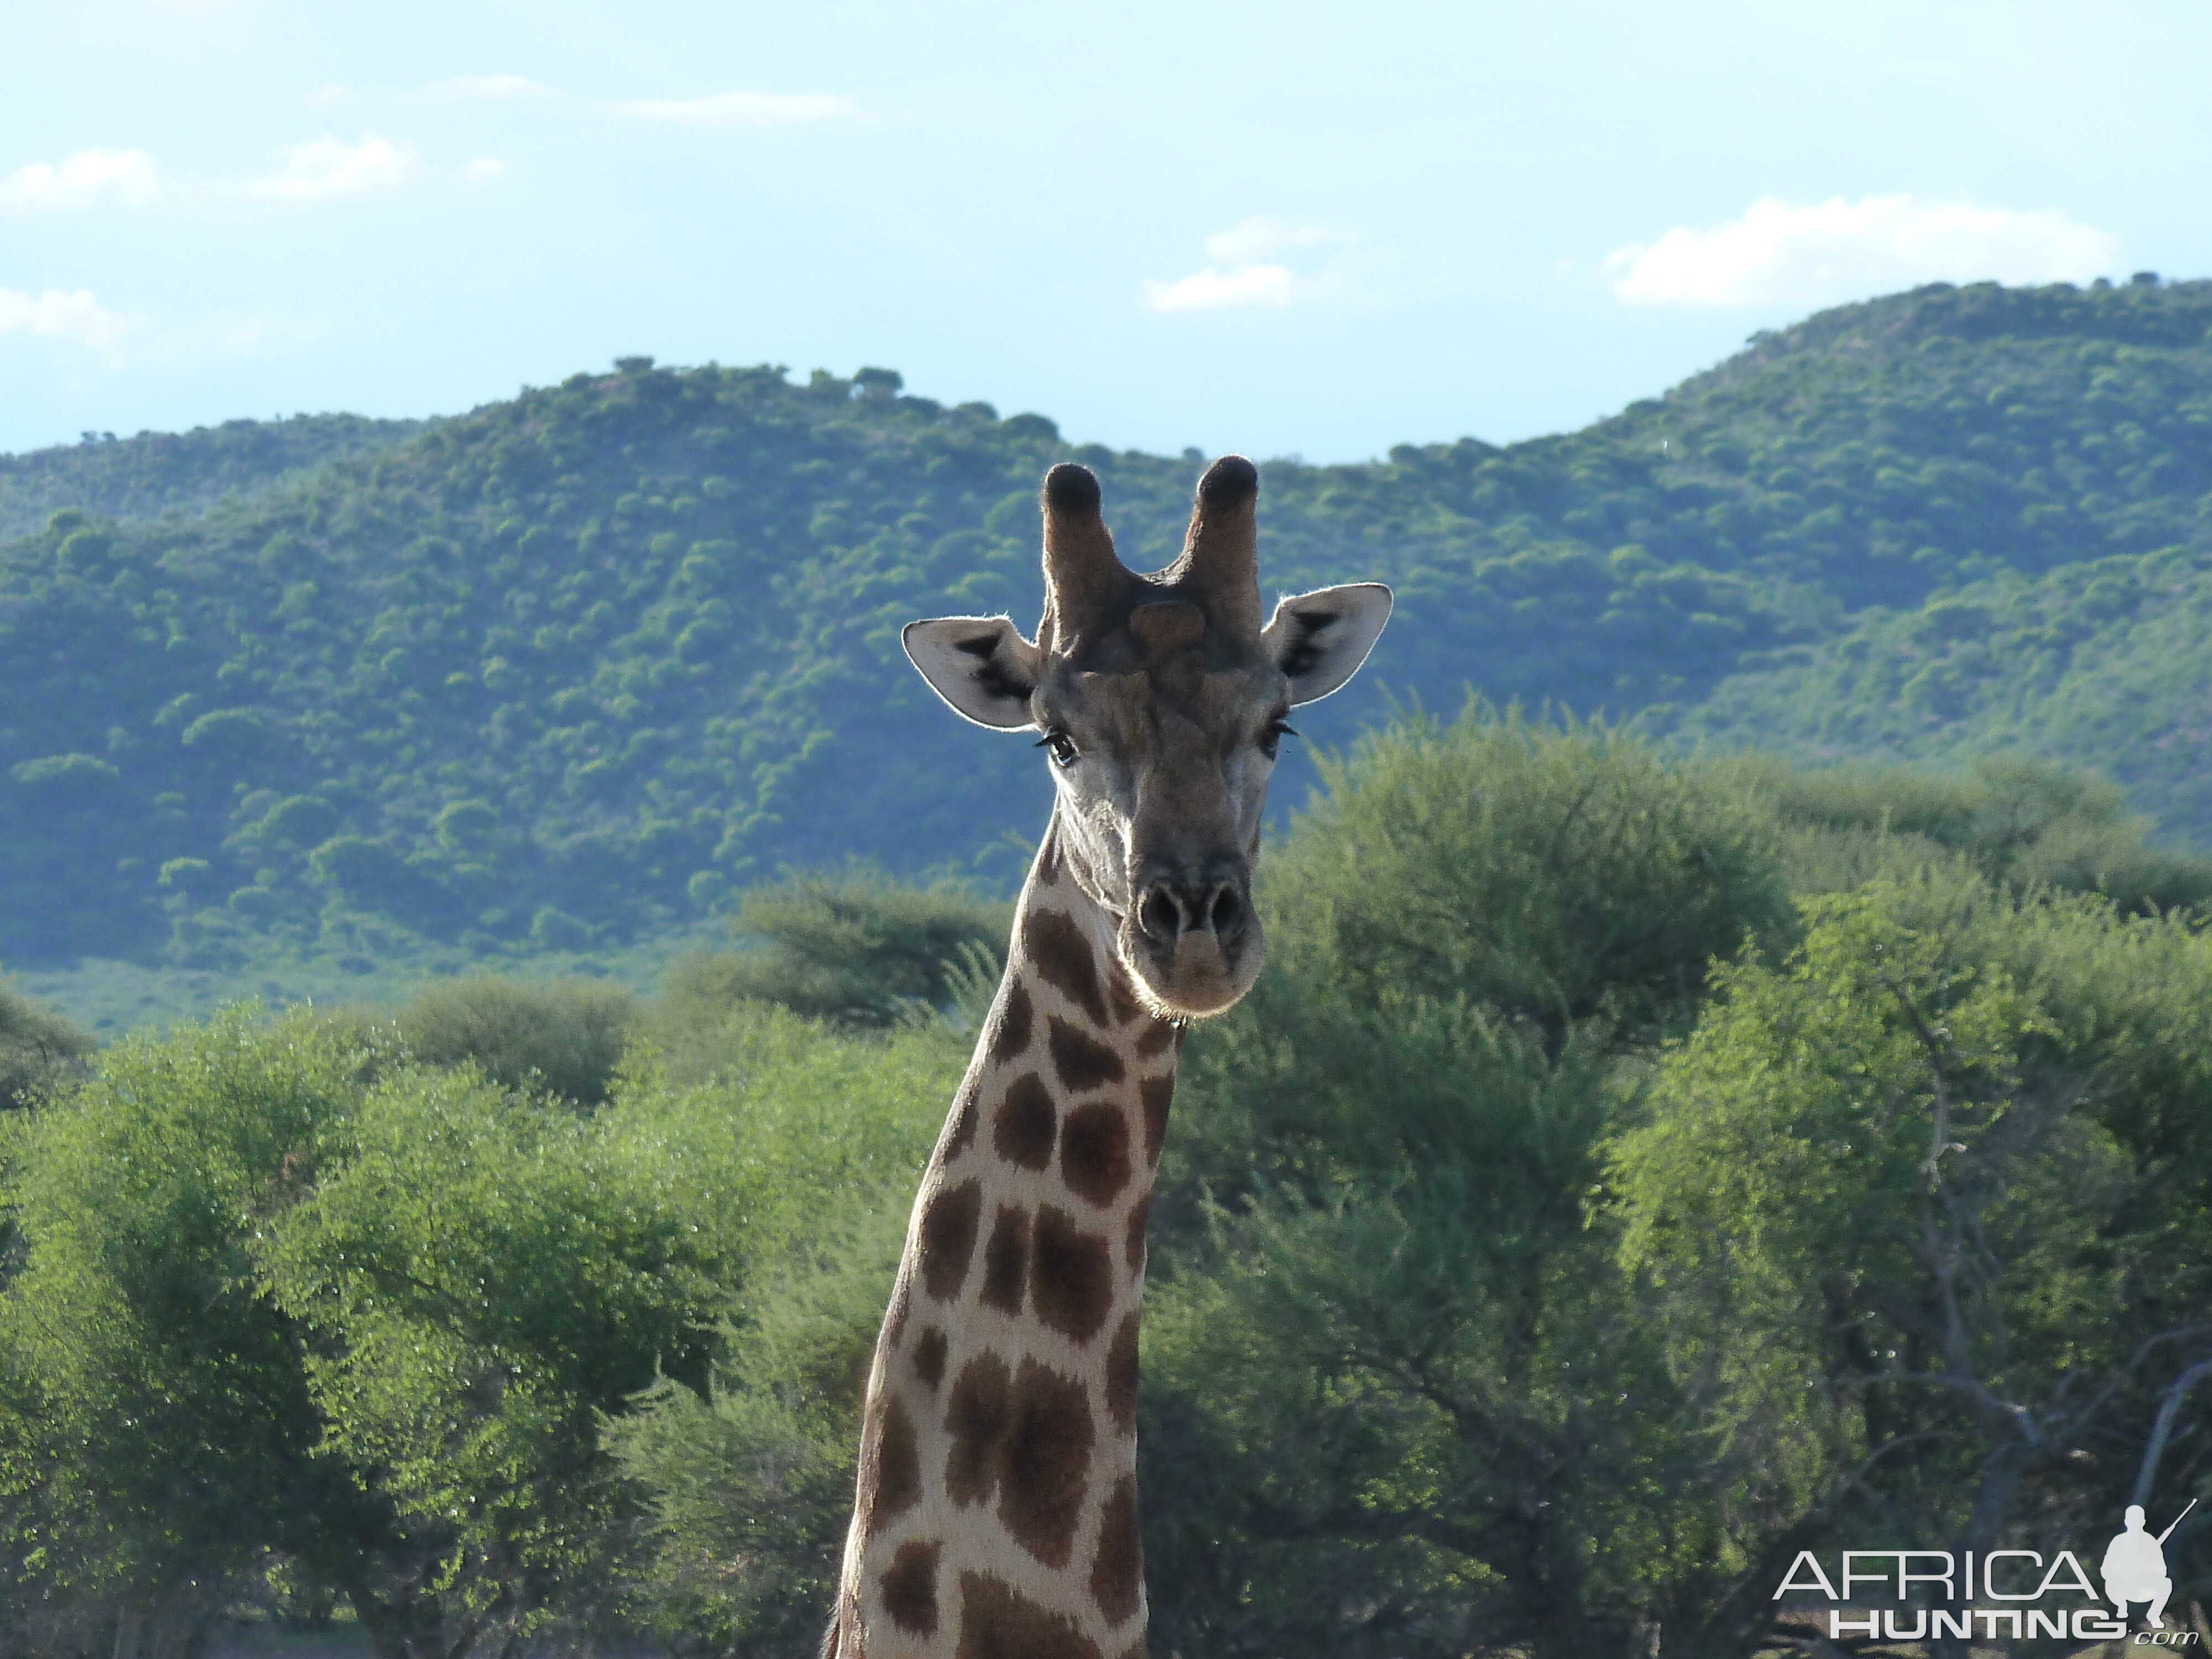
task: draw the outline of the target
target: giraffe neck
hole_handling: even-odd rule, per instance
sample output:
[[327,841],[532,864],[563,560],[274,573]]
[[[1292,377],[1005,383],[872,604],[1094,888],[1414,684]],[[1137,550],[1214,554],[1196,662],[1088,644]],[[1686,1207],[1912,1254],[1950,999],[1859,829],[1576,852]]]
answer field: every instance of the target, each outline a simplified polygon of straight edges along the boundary
[[1135,1396],[1147,1218],[1182,1033],[1140,1006],[1112,950],[1112,922],[1066,870],[1056,816],[1048,830],[1020,900],[1005,977],[923,1180],[868,1383],[856,1499],[826,1654],[842,1659],[1143,1659],[1146,1614],[1136,1499]]

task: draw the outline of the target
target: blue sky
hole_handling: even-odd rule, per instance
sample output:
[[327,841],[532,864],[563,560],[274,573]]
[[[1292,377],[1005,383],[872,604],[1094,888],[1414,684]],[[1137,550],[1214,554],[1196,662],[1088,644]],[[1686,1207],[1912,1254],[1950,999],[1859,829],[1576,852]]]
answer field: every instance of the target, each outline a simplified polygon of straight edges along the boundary
[[2210,8],[2188,4],[1334,4],[897,5],[386,2],[373,9],[243,0],[8,0],[0,69],[0,449],[309,410],[449,413],[635,352],[672,362],[897,368],[915,392],[1051,414],[1072,438],[1150,448],[1363,459],[1400,442],[1570,429],[1722,358],[1749,334],[1827,304],[1925,281],[2212,275]]

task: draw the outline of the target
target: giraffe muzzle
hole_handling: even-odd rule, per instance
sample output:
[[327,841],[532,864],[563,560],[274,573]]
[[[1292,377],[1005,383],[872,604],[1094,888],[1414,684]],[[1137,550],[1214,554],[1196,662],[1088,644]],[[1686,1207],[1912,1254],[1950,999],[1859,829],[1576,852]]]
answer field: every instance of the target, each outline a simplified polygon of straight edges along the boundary
[[1231,948],[1245,925],[1245,907],[1236,883],[1225,880],[1199,887],[1182,887],[1164,879],[1152,883],[1139,908],[1139,925],[1148,938],[1172,951],[1187,933],[1212,933],[1224,951]]
[[1144,884],[1124,936],[1124,956],[1133,970],[1166,1011],[1180,1016],[1200,1017],[1222,1012],[1239,1000],[1257,975],[1261,954],[1260,930],[1243,876],[1211,872],[1195,878],[1179,872],[1156,875]]

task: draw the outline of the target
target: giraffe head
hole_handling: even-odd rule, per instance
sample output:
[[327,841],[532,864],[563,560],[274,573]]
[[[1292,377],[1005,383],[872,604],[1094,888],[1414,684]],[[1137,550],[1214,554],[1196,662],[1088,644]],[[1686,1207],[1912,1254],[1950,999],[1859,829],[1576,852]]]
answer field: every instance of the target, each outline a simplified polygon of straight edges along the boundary
[[1101,516],[1097,480],[1079,465],[1054,466],[1043,484],[1045,611],[1033,641],[1005,617],[916,621],[904,630],[905,650],[925,678],[959,714],[986,727],[1036,731],[1057,790],[1061,852],[1072,877],[1114,924],[1115,954],[1155,1013],[1182,1019],[1223,1012],[1249,990],[1261,966],[1264,943],[1249,892],[1268,784],[1290,709],[1339,690],[1363,663],[1390,613],[1390,590],[1378,583],[1352,584],[1283,599],[1264,625],[1256,571],[1257,469],[1242,456],[1217,460],[1200,479],[1183,553],[1170,568],[1146,578],[1123,567]]

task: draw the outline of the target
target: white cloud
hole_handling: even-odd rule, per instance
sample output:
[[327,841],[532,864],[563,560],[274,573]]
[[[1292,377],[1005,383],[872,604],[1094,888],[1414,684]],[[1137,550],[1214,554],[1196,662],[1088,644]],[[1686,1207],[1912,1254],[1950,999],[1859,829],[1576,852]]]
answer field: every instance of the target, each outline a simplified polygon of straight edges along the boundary
[[1210,261],[1232,267],[1249,266],[1289,253],[1313,247],[1350,243],[1357,240],[1351,233],[1314,225],[1297,225],[1267,216],[1255,216],[1205,239],[1203,248]]
[[[240,196],[289,203],[313,202],[395,188],[420,176],[425,169],[416,149],[371,133],[349,144],[327,135],[284,149],[276,171],[256,178],[208,179],[172,173],[143,149],[94,148],[70,154],[57,162],[32,161],[0,178],[0,215],[24,215],[115,208],[138,210]],[[434,87],[427,95],[502,100],[536,98],[572,104],[621,118],[707,128],[732,128],[863,118],[866,112],[852,99],[826,94],[787,94],[737,91],[684,100],[593,100],[577,98],[519,75],[468,76]],[[502,159],[479,155],[453,175],[464,185],[483,185],[504,178],[509,168]],[[307,94],[311,106],[330,108],[357,100],[356,94],[342,86],[328,86]]]
[[[1389,257],[1356,247],[1360,239],[1356,232],[1257,216],[1204,238],[1205,265],[1172,283],[1147,278],[1140,285],[1146,307],[1160,312],[1211,310],[1240,307],[1286,307],[1294,303],[1321,297],[1354,298]],[[1334,250],[1316,263],[1310,255],[1321,249]]]
[[245,185],[250,195],[285,201],[309,201],[394,187],[404,182],[417,171],[417,157],[412,149],[370,134],[352,146],[327,137],[291,147],[276,172]]
[[151,153],[133,149],[115,150],[94,148],[68,155],[57,164],[33,162],[19,168],[0,183],[0,210],[20,213],[67,211],[112,205],[135,209],[149,207],[177,191],[178,183],[162,173]]
[[726,128],[792,125],[860,118],[863,112],[851,98],[826,94],[784,94],[732,90],[713,95],[674,100],[652,100],[600,101],[595,106],[609,113],[627,118],[702,127]]
[[88,346],[113,358],[125,338],[144,324],[143,317],[118,312],[103,306],[90,289],[64,290],[50,289],[33,294],[0,288],[0,336],[20,334],[64,340]]
[[[32,162],[0,179],[0,214],[31,214],[111,208],[136,210],[205,203],[211,199],[247,198],[288,203],[319,201],[398,187],[423,173],[421,159],[414,149],[372,134],[350,145],[327,136],[283,149],[276,171],[258,177],[211,179],[169,172],[146,151],[94,149],[67,155],[58,163]],[[508,164],[497,158],[480,155],[450,175],[465,185],[489,185],[506,176]]]
[[1171,283],[1146,278],[1142,287],[1149,307],[1162,312],[1212,309],[1255,305],[1285,307],[1291,301],[1296,280],[1288,268],[1273,264],[1243,266],[1225,272],[1210,264]]
[[1770,198],[1755,203],[1741,217],[1703,232],[1677,226],[1652,244],[1620,248],[1607,258],[1618,298],[1633,303],[1735,306],[1829,304],[1933,281],[2038,283],[2083,280],[2115,269],[2119,255],[2118,239],[2052,209],[2026,212],[1983,207],[1968,201],[1930,201],[1902,194],[1800,206]]

